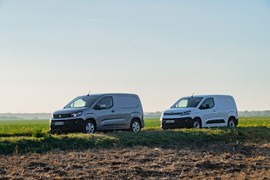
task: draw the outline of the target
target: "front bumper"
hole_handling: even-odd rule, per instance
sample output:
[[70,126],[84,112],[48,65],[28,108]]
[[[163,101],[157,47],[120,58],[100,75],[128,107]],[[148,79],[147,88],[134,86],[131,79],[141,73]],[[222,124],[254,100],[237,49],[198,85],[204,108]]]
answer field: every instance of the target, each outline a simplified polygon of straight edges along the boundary
[[52,119],[50,125],[50,129],[52,133],[70,132],[83,132],[84,130],[85,125],[85,121],[84,120],[79,118],[80,119],[70,119],[66,120],[56,119],[58,120]]
[[182,128],[189,128],[193,127],[193,119],[189,117],[184,117],[186,118],[163,118],[161,122],[161,128],[165,129]]

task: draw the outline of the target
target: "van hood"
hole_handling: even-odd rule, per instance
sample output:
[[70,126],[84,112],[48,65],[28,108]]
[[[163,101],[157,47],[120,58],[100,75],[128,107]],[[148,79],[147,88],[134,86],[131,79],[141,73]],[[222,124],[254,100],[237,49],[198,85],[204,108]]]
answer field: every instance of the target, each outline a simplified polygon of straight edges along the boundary
[[58,110],[52,113],[55,114],[71,114],[77,112],[83,111],[90,108],[87,107],[84,107],[80,108],[66,108]]
[[172,108],[165,110],[163,113],[163,115],[181,115],[186,112],[194,110],[194,108]]

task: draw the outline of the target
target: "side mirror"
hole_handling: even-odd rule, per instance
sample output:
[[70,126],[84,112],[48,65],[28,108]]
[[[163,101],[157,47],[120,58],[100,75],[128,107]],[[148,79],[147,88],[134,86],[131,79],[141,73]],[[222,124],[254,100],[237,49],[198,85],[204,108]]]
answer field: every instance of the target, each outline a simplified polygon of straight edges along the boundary
[[205,104],[207,105],[201,105],[199,109],[204,110],[205,109],[209,109],[210,108],[209,104]]
[[93,108],[93,109],[98,110],[102,109],[101,108],[99,104],[96,104]]
[[93,109],[98,110],[106,109],[106,104],[100,104],[102,105],[96,104],[93,108]]
[[106,109],[106,104],[102,104],[98,106],[101,108],[99,109]]

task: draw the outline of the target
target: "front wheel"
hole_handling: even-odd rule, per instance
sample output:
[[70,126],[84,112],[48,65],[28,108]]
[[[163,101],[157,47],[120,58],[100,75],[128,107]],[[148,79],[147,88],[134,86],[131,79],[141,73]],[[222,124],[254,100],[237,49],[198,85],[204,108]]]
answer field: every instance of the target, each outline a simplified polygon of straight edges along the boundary
[[61,133],[59,131],[51,130],[50,129],[50,134],[55,134],[59,135]]
[[130,130],[135,133],[137,133],[141,130],[141,126],[138,120],[133,120],[131,124]]
[[201,123],[199,119],[195,119],[193,123],[193,128],[201,128]]
[[96,130],[95,125],[93,121],[88,121],[87,123],[86,121],[85,128],[85,133],[89,134],[93,134],[95,131]]

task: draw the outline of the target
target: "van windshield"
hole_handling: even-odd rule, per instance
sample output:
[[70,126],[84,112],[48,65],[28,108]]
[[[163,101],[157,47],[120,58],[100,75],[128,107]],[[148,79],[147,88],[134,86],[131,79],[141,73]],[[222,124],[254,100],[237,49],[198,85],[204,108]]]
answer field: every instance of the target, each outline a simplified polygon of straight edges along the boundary
[[63,108],[78,108],[87,107],[91,107],[95,101],[100,97],[98,96],[80,96],[74,99]]
[[203,98],[204,97],[192,97],[188,98],[182,98],[175,103],[171,108],[184,108],[197,107],[199,103],[200,103]]

